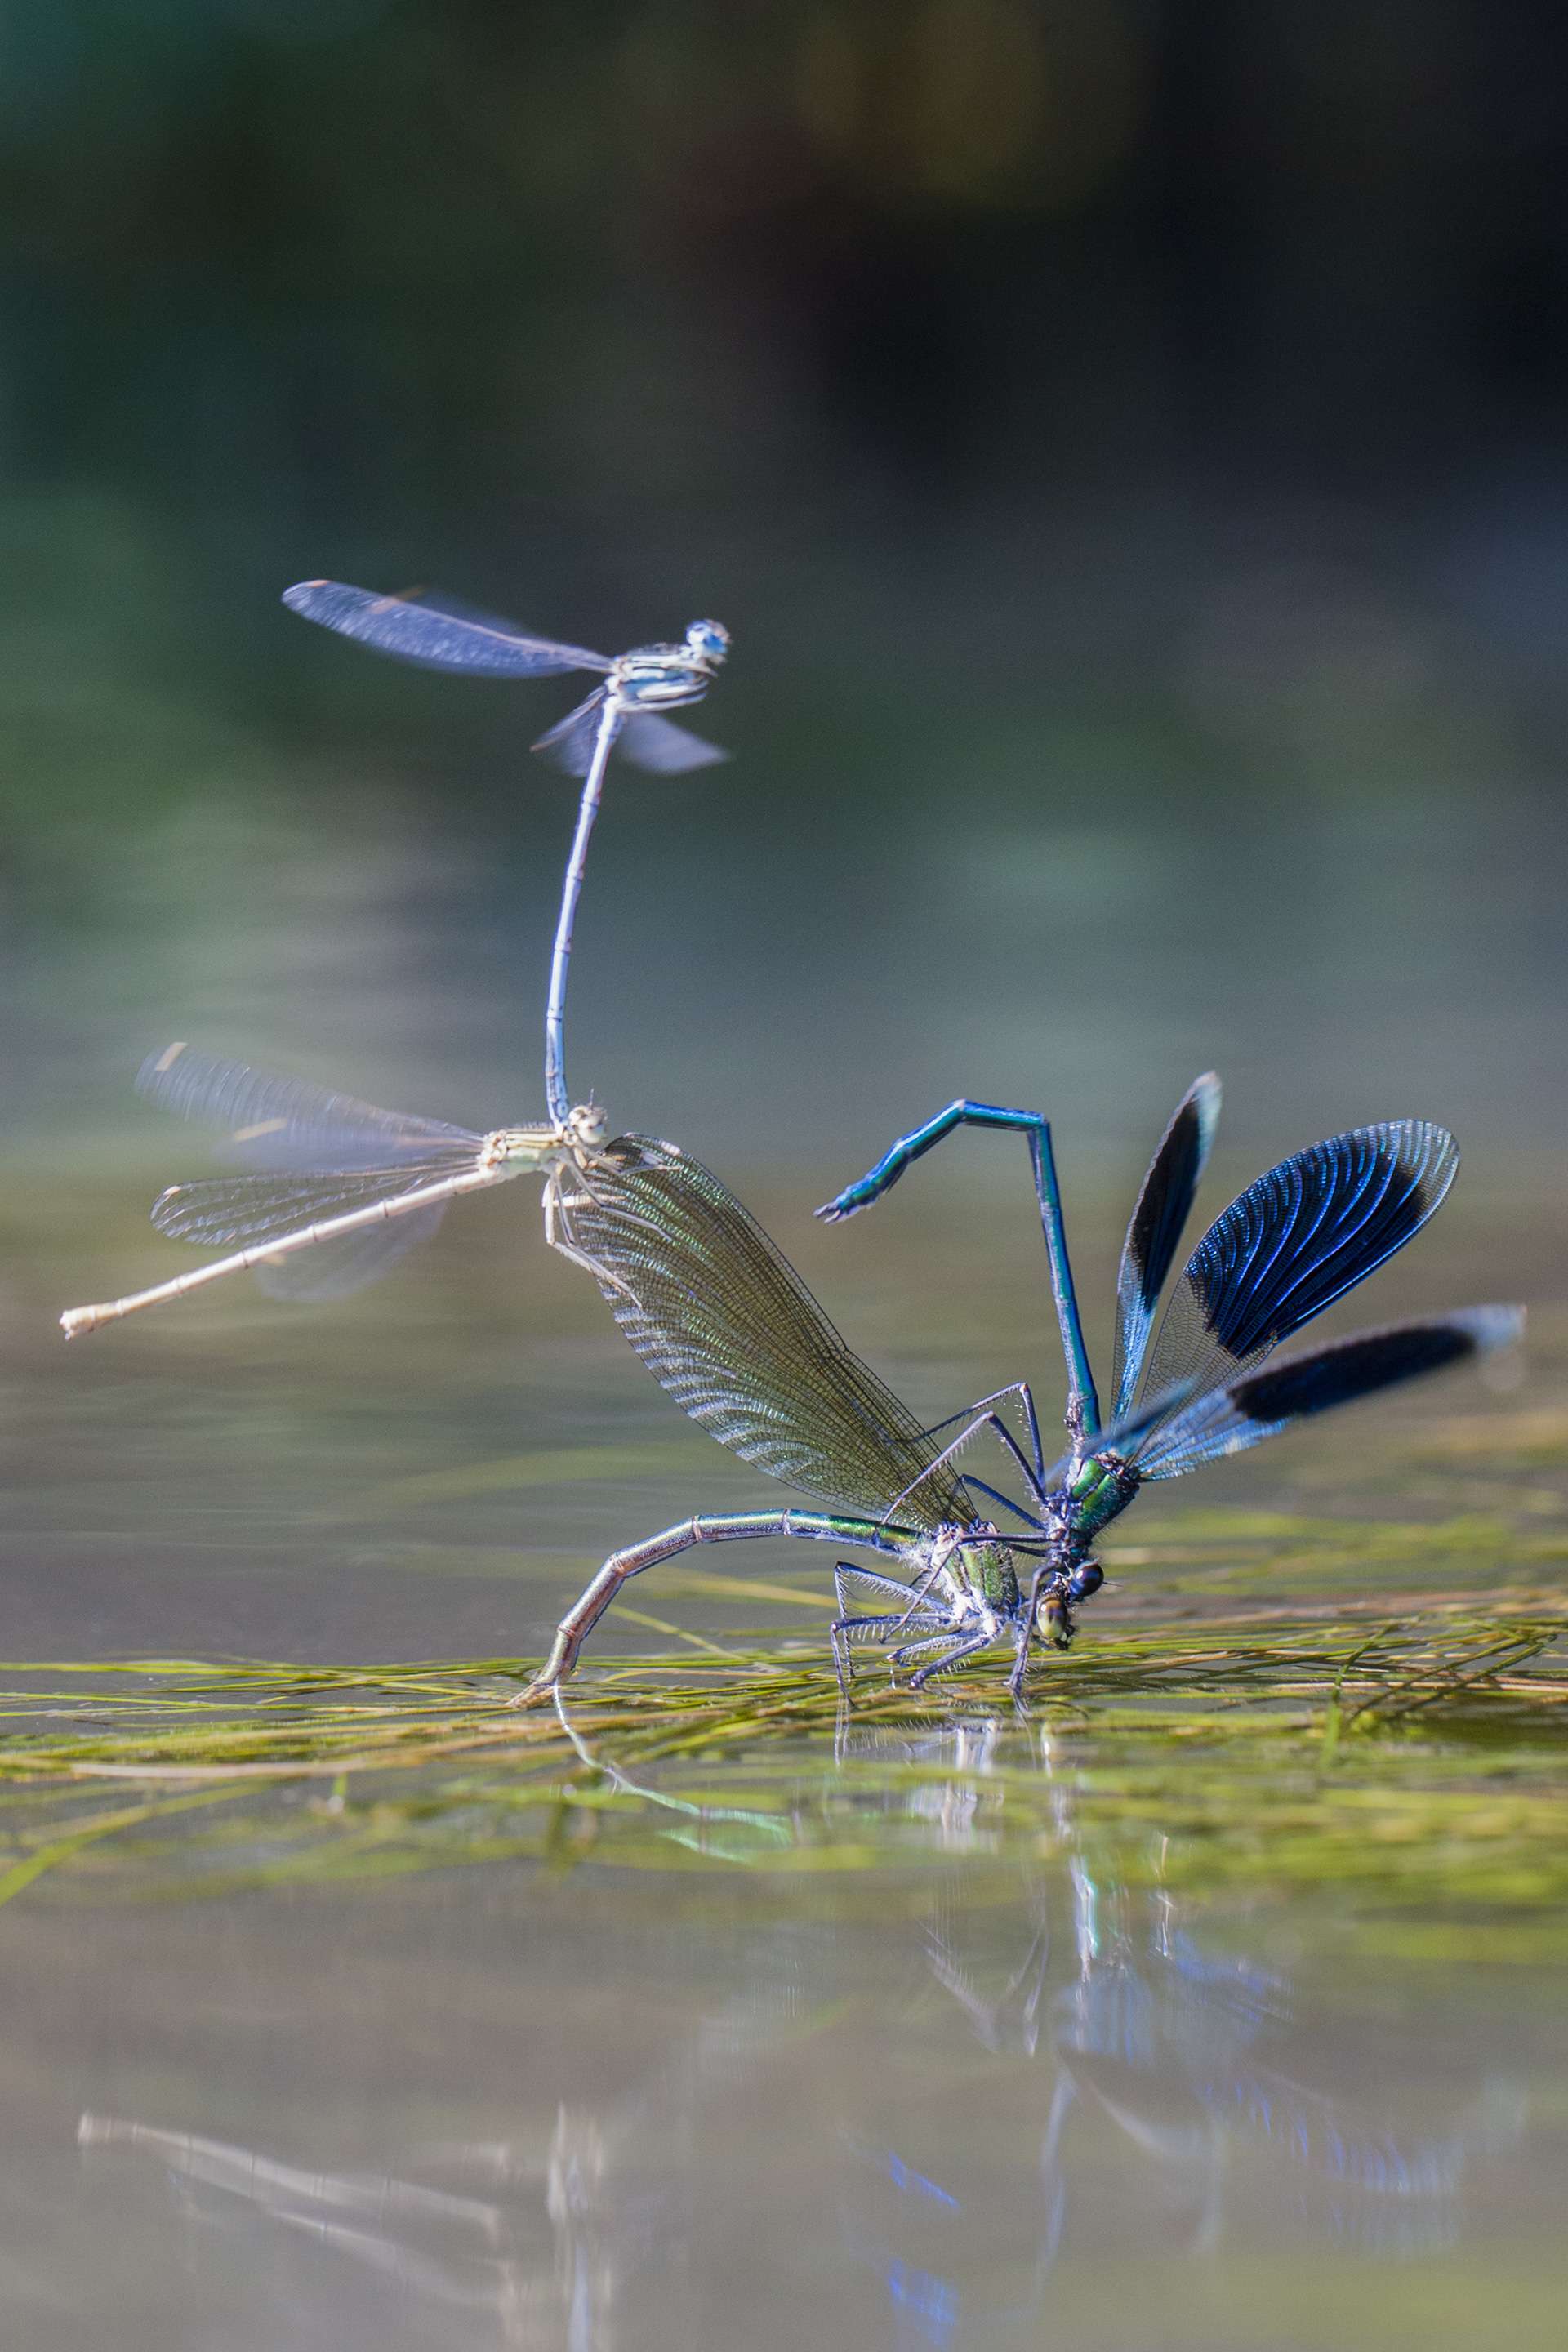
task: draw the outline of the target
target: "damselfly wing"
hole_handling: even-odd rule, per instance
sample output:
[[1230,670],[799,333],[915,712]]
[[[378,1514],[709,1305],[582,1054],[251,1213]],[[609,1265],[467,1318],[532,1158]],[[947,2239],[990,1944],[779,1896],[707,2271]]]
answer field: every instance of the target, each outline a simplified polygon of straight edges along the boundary
[[589,1146],[592,1127],[580,1128],[577,1140],[551,1128],[500,1129],[485,1135],[440,1121],[389,1111],[351,1097],[177,1045],[148,1058],[137,1078],[138,1092],[175,1114],[222,1134],[224,1155],[249,1172],[174,1185],[160,1195],[152,1211],[153,1224],[166,1237],[230,1253],[224,1258],[121,1299],[69,1310],[60,1318],[68,1338],[181,1296],[232,1273],[252,1271],[270,1294],[307,1303],[340,1297],[376,1278],[411,1247],[435,1232],[452,1197],[562,1163],[573,1164]]
[[940,1448],[917,1418],[851,1349],[773,1240],[712,1172],[668,1143],[628,1134],[605,1147],[605,1168],[569,1198],[571,1239],[605,1276],[605,1297],[631,1346],[686,1413],[727,1448],[772,1476],[837,1505],[880,1519],[901,1496],[898,1515],[907,1525],[929,1529],[973,1517],[952,1467],[935,1468]]
[[316,580],[292,585],[282,597],[289,610],[388,657],[427,669],[505,680],[595,671],[609,680],[532,746],[567,773],[580,777],[589,773],[601,731],[607,724],[624,758],[652,773],[679,773],[725,760],[728,753],[656,712],[636,707],[646,681],[626,676],[629,664],[663,655],[667,700],[695,701],[704,694],[725,647],[696,634],[718,625],[695,624],[682,646],[638,648],[634,656],[608,656],[588,648],[538,636],[504,620],[425,590],[386,596],[337,582]]

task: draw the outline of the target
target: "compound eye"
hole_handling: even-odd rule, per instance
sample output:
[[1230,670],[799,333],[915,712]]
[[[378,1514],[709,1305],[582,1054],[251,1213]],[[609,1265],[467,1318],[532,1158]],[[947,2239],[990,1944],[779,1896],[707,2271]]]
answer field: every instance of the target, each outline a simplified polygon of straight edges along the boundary
[[1037,1633],[1041,1641],[1058,1647],[1066,1648],[1072,1638],[1072,1628],[1066,1592],[1058,1587],[1052,1587],[1041,1594],[1037,1603],[1035,1617]]

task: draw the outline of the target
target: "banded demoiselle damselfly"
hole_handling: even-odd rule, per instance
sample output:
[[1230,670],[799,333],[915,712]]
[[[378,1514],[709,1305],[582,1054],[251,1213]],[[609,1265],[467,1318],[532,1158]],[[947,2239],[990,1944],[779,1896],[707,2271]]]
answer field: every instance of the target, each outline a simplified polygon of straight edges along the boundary
[[[605,1147],[613,1177],[576,1202],[574,1234],[631,1345],[690,1416],[742,1459],[827,1502],[831,1508],[694,1517],[609,1557],[561,1622],[547,1660],[516,1703],[542,1697],[573,1672],[585,1637],[629,1578],[700,1543],[794,1536],[864,1549],[900,1562],[902,1579],[839,1561],[834,1651],[842,1683],[853,1643],[881,1643],[916,1687],[999,1643],[1013,1647],[1012,1693],[1020,1697],[1032,1644],[1068,1645],[1076,1611],[1104,1581],[1090,1545],[1146,1483],[1185,1474],[1324,1411],[1502,1346],[1521,1332],[1522,1310],[1489,1305],[1361,1332],[1264,1370],[1268,1353],[1373,1272],[1418,1232],[1443,1200],[1458,1165],[1451,1136],[1431,1122],[1406,1118],[1348,1131],[1292,1155],[1254,1182],[1213,1223],[1184,1265],[1154,1337],[1157,1309],[1205,1162],[1218,1107],[1218,1081],[1206,1076],[1183,1099],[1152,1159],[1126,1236],[1118,1286],[1117,1417],[1102,1427],[1077,1313],[1047,1123],[1036,1114],[963,1103],[900,1143],[822,1213],[837,1220],[869,1204],[931,1144],[963,1122],[1019,1129],[1030,1140],[1068,1366],[1069,1453],[1047,1468],[1030,1385],[1017,1381],[957,1415],[955,1438],[926,1427],[848,1348],[776,1246],[711,1173],[668,1145],[630,1136]],[[1001,1442],[1016,1492],[1009,1494],[959,1465],[962,1450],[984,1433]],[[1005,1531],[981,1507],[1006,1515]]]

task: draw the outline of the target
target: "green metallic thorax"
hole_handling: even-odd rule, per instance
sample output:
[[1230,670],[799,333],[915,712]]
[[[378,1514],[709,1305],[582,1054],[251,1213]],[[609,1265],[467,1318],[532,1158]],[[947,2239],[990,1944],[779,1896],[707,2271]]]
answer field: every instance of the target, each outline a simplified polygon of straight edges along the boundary
[[1067,1487],[1070,1509],[1069,1534],[1075,1545],[1086,1545],[1128,1505],[1141,1482],[1137,1473],[1114,1454],[1089,1457],[1081,1464]]
[[999,1544],[963,1544],[953,1564],[967,1585],[991,1604],[1007,1612],[1016,1608],[1020,1597],[1016,1576],[1008,1551]]

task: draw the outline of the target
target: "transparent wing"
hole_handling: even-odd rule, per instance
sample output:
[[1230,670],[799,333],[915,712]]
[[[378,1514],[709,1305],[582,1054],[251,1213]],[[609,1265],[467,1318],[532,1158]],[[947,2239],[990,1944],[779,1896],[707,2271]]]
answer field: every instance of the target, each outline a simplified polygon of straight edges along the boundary
[[731,753],[658,714],[643,711],[631,713],[624,722],[619,740],[621,756],[647,772],[657,773],[680,773],[728,761]]
[[[531,750],[568,774],[580,777],[587,774],[595,746],[606,690],[599,688],[533,742]],[[618,736],[624,725],[622,721],[616,730]]]
[[1233,1202],[1205,1234],[1185,1266],[1162,1320],[1142,1382],[1148,1394],[1183,1379],[1200,1391],[1222,1386],[1363,1280],[1414,1236],[1439,1205],[1457,1172],[1458,1150],[1447,1130],[1426,1121],[1402,1120],[1350,1131],[1308,1148],[1269,1171]]
[[398,1218],[254,1267],[256,1281],[267,1296],[298,1304],[320,1304],[341,1298],[378,1279],[406,1253],[434,1234],[443,1220],[447,1203],[439,1201]]
[[441,1122],[384,1110],[356,1098],[200,1052],[178,1043],[146,1059],[136,1079],[137,1092],[179,1117],[220,1129],[226,1137],[227,1156],[258,1168],[338,1171],[456,1163],[477,1154],[483,1139],[475,1133]]
[[1363,1332],[1237,1380],[1197,1399],[1154,1433],[1144,1454],[1132,1457],[1147,1479],[1169,1478],[1256,1444],[1296,1422],[1410,1380],[1482,1355],[1519,1339],[1524,1326],[1523,1309],[1492,1305]]
[[151,1213],[153,1227],[166,1237],[213,1248],[239,1249],[284,1239],[310,1225],[392,1200],[474,1165],[471,1157],[427,1162],[422,1167],[374,1170],[311,1178],[272,1175],[233,1178],[172,1186],[160,1194]]
[[[563,1199],[564,1237],[599,1269],[605,1298],[633,1348],[686,1412],[742,1459],[830,1502],[879,1518],[932,1461],[938,1450],[910,1411],[848,1348],[774,1244],[713,1174],[668,1143],[626,1135],[605,1148],[605,1166]],[[945,1465],[900,1504],[899,1522],[930,1529],[945,1520],[968,1519],[953,1474]]]
[[282,602],[300,615],[359,641],[378,653],[423,667],[502,677],[542,676],[583,669],[609,671],[612,661],[593,650],[528,635],[506,622],[422,592],[384,596],[344,583],[318,580],[300,583],[284,591]]
[[[1169,1418],[1188,1402],[1194,1394],[1194,1383],[1189,1379],[1160,1391],[1129,1412],[1119,1417],[1095,1433],[1089,1449],[1097,1457],[1113,1453],[1125,1461],[1135,1457],[1140,1443],[1156,1424]],[[1041,1482],[1047,1493],[1067,1482],[1073,1473],[1079,1457],[1069,1452],[1047,1469]]]
[[1178,1106],[1162,1139],[1141,1189],[1123,1246],[1117,1285],[1118,1315],[1113,1378],[1113,1414],[1124,1414],[1134,1396],[1159,1301],[1207,1160],[1220,1108],[1221,1088],[1218,1077],[1211,1072],[1197,1079]]

